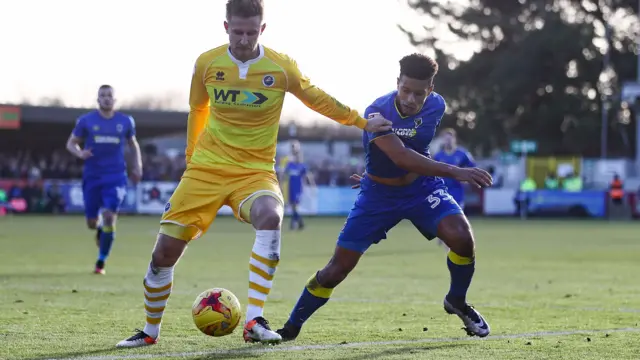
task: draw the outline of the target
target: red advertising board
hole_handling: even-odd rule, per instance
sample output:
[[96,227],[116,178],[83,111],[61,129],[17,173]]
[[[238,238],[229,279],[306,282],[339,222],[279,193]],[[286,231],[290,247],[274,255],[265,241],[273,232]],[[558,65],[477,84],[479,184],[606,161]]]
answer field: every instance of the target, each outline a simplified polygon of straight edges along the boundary
[[0,129],[9,129],[14,130],[20,128],[21,120],[21,112],[19,107],[17,106],[0,105]]

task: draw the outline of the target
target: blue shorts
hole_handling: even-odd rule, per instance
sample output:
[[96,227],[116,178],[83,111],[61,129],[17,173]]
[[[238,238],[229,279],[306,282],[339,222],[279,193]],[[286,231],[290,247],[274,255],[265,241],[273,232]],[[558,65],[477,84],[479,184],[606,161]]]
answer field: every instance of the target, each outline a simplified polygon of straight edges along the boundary
[[453,187],[449,186],[448,188],[447,186],[447,191],[453,198],[458,204],[460,208],[464,209],[464,188],[459,186]]
[[106,209],[114,212],[118,212],[125,198],[127,186],[126,179],[121,179],[108,181],[102,180],[93,180],[85,179],[83,182],[83,195],[85,211],[85,215],[87,219],[97,219],[100,209]]
[[446,188],[441,181],[433,182],[420,178],[410,185],[402,187],[388,186],[376,183],[366,177],[361,180],[361,190],[338,238],[337,245],[341,247],[363,253],[373,244],[377,243],[386,238],[387,233],[402,220],[408,219],[429,241],[437,236],[437,229],[440,221],[447,216],[457,214],[463,214],[462,210],[451,196],[447,193]]
[[294,205],[298,205],[300,202],[302,194],[302,191],[298,189],[291,189],[290,187],[289,193],[289,197],[288,199],[290,204]]

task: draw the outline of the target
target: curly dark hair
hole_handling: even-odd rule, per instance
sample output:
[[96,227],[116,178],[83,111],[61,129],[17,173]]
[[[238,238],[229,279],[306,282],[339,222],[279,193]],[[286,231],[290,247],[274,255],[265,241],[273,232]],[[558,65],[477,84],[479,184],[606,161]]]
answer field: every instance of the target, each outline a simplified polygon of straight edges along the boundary
[[439,67],[436,61],[430,57],[422,54],[415,53],[404,57],[400,60],[400,74],[412,79],[421,80],[433,80],[438,71]]

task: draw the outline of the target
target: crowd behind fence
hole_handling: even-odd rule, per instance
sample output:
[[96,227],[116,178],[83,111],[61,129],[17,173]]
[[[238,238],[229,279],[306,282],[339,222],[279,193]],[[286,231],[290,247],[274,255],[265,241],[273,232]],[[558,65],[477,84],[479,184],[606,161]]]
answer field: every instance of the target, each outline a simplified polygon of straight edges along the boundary
[[[27,180],[56,179],[61,180],[78,179],[82,177],[82,161],[74,157],[65,150],[57,150],[47,153],[35,153],[28,150],[22,150],[9,153],[0,153],[0,179],[17,180]],[[314,177],[316,184],[326,186],[345,186],[350,184],[349,177],[354,173],[362,173],[364,169],[361,159],[355,159],[346,164],[330,159],[319,161],[308,160],[307,164]],[[143,181],[178,181],[185,169],[185,158],[181,155],[173,156],[165,154],[143,152],[144,175],[143,173]]]

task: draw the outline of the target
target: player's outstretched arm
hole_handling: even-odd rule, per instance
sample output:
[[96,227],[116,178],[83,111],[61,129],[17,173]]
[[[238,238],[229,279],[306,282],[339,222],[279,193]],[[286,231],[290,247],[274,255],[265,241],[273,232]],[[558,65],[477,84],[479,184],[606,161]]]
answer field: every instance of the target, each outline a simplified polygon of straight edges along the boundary
[[79,158],[84,160],[92,156],[91,149],[82,149],[80,145],[82,144],[86,135],[85,121],[81,116],[76,122],[76,124],[66,143],[66,148],[70,153]]
[[138,183],[142,178],[143,168],[141,152],[140,146],[135,135],[128,138],[128,144],[131,150],[132,155],[133,159],[133,167],[132,171],[131,171],[134,183]]
[[376,132],[389,130],[391,126],[391,122],[378,115],[375,117],[367,120],[360,116],[357,111],[346,106],[333,97],[311,83],[308,77],[304,76],[299,70],[295,61],[290,60],[287,67],[288,91],[302,101],[306,106],[320,114],[325,116],[343,125],[355,126],[370,132]]
[[307,171],[305,174],[305,175],[307,182],[311,188],[317,188],[317,185],[315,181],[315,177],[313,173],[311,171]]
[[476,187],[488,187],[492,185],[492,179],[490,174],[483,170],[478,168],[461,168],[433,160],[420,154],[412,149],[406,148],[400,139],[394,134],[387,135],[378,137],[373,140],[378,147],[399,167],[405,170],[425,176],[433,176],[454,178],[459,181],[467,182]]
[[187,134],[186,159],[187,164],[189,163],[198,139],[206,124],[209,113],[209,96],[204,81],[205,70],[208,64],[202,56],[197,59],[192,76],[189,99],[190,110],[188,115]]
[[84,160],[92,156],[91,149],[82,149],[80,145],[83,141],[83,139],[71,134],[67,141],[66,145],[66,149],[72,154],[77,157]]
[[131,151],[131,155],[133,158],[133,169],[131,169],[131,173],[133,182],[137,184],[142,178],[142,174],[143,168],[141,152],[139,144],[136,137],[136,126],[135,121],[133,117],[129,116],[130,123],[126,135],[128,144]]

